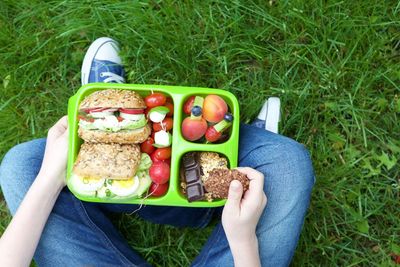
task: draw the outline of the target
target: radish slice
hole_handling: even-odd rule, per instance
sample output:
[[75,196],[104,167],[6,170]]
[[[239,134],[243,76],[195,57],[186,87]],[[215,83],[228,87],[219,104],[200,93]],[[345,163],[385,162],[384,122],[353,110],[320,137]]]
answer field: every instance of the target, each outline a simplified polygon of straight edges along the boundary
[[128,109],[120,108],[119,111],[123,113],[130,114],[142,114],[144,113],[144,109]]
[[109,108],[103,108],[97,107],[99,108],[90,108],[82,109],[82,111],[86,112],[84,113],[99,112],[107,109]]
[[108,108],[102,111],[109,112],[113,112],[118,111],[118,108]]

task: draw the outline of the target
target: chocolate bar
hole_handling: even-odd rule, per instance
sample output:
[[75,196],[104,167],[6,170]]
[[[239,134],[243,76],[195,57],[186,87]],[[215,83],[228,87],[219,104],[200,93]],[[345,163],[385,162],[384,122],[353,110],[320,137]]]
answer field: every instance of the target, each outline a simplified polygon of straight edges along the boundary
[[200,177],[201,169],[197,159],[197,152],[191,152],[185,154],[182,159],[182,163],[184,171],[185,181],[187,185],[186,188],[186,192],[188,201],[190,202],[204,199],[204,195],[205,193],[203,184]]

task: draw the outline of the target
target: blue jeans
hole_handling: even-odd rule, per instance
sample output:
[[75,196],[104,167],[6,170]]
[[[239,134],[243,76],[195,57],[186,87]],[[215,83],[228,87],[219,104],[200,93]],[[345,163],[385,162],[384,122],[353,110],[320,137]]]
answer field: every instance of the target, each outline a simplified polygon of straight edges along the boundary
[[[265,192],[269,200],[259,222],[257,229],[260,256],[263,266],[288,266],[295,251],[308,205],[314,181],[313,169],[308,152],[302,145],[288,138],[248,125],[242,125],[240,131],[239,165],[255,168],[265,175]],[[113,225],[107,216],[110,212],[131,212],[136,209],[137,205],[122,205],[90,203],[79,201],[64,187],[49,218],[36,251],[34,259],[39,266],[150,266],[147,262],[132,249]],[[46,139],[39,139],[17,145],[6,154],[0,168],[0,182],[3,193],[11,213],[15,213],[24,196],[38,173],[42,161]],[[140,217],[155,223],[172,225],[178,227],[205,227],[215,215],[220,214],[222,208],[193,208],[145,206],[138,213]],[[218,223],[201,252],[193,262],[193,266],[233,266],[233,260],[222,225]]]

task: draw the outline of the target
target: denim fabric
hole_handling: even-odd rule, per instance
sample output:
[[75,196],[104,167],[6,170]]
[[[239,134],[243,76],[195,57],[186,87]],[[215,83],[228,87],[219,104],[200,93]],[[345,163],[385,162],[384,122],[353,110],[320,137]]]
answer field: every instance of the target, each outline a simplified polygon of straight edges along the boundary
[[[294,253],[309,202],[314,180],[314,176],[309,154],[302,145],[288,138],[248,125],[242,125],[240,131],[239,165],[252,167],[265,174],[265,191],[268,198],[267,206],[262,215],[257,228],[260,255],[263,266],[288,266]],[[137,205],[124,205],[89,203],[79,201],[65,188],[61,193],[50,216],[36,251],[34,258],[38,266],[149,266],[146,262],[132,249],[112,224],[107,216],[110,212],[131,212],[136,209]],[[45,147],[45,139],[39,139],[15,146],[6,154],[0,167],[0,183],[10,212],[14,215],[20,203],[39,171]],[[222,209],[188,208],[147,206],[138,211],[139,216],[155,223],[173,225],[179,227],[205,227],[214,215],[220,215]],[[195,260],[192,266],[233,266],[233,259],[221,223],[218,223],[201,252]]]

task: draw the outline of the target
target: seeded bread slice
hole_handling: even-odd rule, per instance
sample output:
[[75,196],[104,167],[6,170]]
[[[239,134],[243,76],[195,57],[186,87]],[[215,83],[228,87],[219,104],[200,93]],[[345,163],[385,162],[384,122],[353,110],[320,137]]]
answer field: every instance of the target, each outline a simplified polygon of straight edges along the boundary
[[74,174],[84,177],[97,178],[124,179],[130,179],[135,175],[140,162],[141,154],[139,145],[104,144],[102,143],[95,144],[91,143],[82,143],[78,156],[73,168]]
[[146,105],[143,99],[139,94],[134,91],[130,90],[125,90],[108,89],[104,90],[97,91],[85,97],[80,104],[80,110],[90,108],[108,107],[111,108],[128,108],[145,109]]

